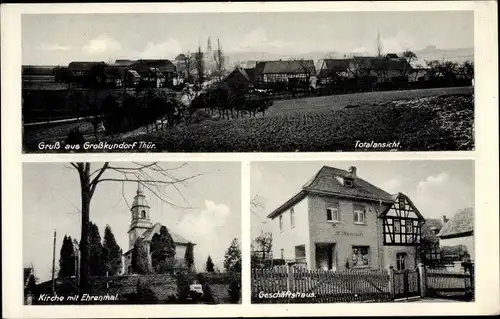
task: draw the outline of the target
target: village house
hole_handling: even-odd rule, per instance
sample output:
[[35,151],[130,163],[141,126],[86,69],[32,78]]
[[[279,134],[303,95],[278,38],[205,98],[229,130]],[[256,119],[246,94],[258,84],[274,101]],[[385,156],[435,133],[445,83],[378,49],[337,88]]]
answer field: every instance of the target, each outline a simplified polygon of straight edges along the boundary
[[288,60],[286,61],[280,60],[278,61],[262,61],[256,63],[255,72],[255,81],[261,83],[279,83],[287,85],[302,84],[310,85],[311,78],[316,76],[316,71],[314,63],[312,60]]
[[440,241],[440,245],[442,248],[447,247],[464,247],[458,252],[459,256],[455,262],[460,262],[468,258],[473,262],[474,258],[474,208],[465,208],[458,211],[451,219],[446,221],[438,234]]
[[272,219],[273,253],[275,257],[294,261],[309,269],[342,270],[347,268],[364,269],[382,269],[392,265],[396,270],[413,269],[417,266],[417,250],[421,237],[421,228],[425,221],[423,217],[408,197],[401,193],[391,195],[361,178],[353,165],[348,171],[324,165],[302,188],[299,192],[267,216]]
[[324,59],[322,63],[319,71],[317,77],[317,85],[326,85],[335,83],[336,81],[343,80],[349,78],[349,69],[350,59],[345,58],[343,59]]
[[224,80],[224,81],[227,85],[227,86],[233,90],[241,92],[247,92],[249,88],[252,83],[252,80],[245,69],[241,67],[236,67]]
[[186,250],[189,244],[195,245],[194,243],[190,242],[181,236],[169,230],[165,226],[158,223],[153,224],[151,220],[150,207],[148,202],[145,196],[141,185],[139,184],[136,195],[133,200],[131,210],[132,220],[128,231],[129,239],[129,248],[123,255],[123,274],[133,274],[132,263],[132,256],[135,243],[140,238],[145,246],[148,258],[148,262],[151,267],[152,263],[150,245],[151,241],[155,235],[168,230],[175,244],[176,255],[175,256],[176,267],[183,267],[184,263],[184,258]]
[[353,57],[349,63],[349,71],[348,73],[350,78],[359,78],[361,79],[366,78],[378,82],[387,82],[408,81],[409,75],[413,69],[412,67],[404,57],[399,57],[395,54],[388,54],[384,57]]
[[145,60],[141,59],[136,61],[129,66],[132,70],[136,71],[140,76],[141,80],[156,87],[162,87],[167,86],[172,84],[172,82],[176,75],[176,67],[171,61],[166,59],[150,60]]
[[100,66],[105,67],[107,63],[103,62],[71,62],[68,66],[68,71],[70,76],[75,79],[84,78],[88,76],[90,71],[93,67]]

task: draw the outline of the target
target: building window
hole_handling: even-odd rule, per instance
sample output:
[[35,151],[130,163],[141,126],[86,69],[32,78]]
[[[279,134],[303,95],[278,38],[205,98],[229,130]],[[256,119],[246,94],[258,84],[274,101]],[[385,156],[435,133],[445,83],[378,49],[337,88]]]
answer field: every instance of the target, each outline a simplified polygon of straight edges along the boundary
[[143,210],[141,212],[141,218],[145,219],[146,217],[146,212],[147,211]]
[[411,220],[407,220],[406,223],[406,233],[409,234],[413,234],[413,221]]
[[369,247],[367,246],[353,246],[352,253],[352,261],[353,267],[360,267],[369,266]]
[[283,215],[280,215],[279,218],[279,227],[280,231],[283,231]]
[[355,206],[354,209],[354,223],[357,224],[366,224],[366,212],[364,208],[364,207],[359,206]]
[[397,270],[405,270],[406,268],[406,253],[397,253],[396,256],[397,265]]
[[284,254],[284,249],[281,249],[280,254],[281,252],[281,259],[285,259]]
[[401,197],[399,199],[399,208],[402,210],[406,209],[405,208],[405,199]]
[[306,258],[305,245],[298,245],[300,246],[295,246],[295,258],[296,262],[301,263],[305,263]]
[[394,220],[394,233],[401,233],[401,224],[400,220]]
[[344,178],[344,186],[348,187],[352,187],[353,186],[353,182],[352,180],[348,178]]
[[338,222],[340,219],[338,205],[333,205],[335,206],[330,206],[326,208],[327,217],[327,221],[330,222]]
[[290,211],[290,221],[292,229],[294,227],[295,227],[294,211],[294,208],[291,208]]

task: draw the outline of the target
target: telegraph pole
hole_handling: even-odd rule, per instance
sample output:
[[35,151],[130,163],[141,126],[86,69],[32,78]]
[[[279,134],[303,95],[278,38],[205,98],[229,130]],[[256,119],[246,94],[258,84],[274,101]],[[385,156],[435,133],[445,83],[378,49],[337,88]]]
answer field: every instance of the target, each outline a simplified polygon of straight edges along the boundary
[[53,295],[56,295],[55,284],[55,257],[56,239],[56,231],[54,230],[53,248],[53,252],[52,269],[52,287]]

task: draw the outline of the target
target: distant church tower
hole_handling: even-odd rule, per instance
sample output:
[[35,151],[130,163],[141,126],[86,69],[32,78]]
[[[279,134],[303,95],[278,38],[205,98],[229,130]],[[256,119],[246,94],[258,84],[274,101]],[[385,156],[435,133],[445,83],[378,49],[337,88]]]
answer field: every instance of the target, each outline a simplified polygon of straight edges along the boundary
[[143,189],[141,184],[138,184],[137,195],[134,197],[131,209],[131,222],[128,233],[129,235],[129,249],[133,248],[135,242],[144,232],[152,227],[152,223],[150,219],[150,207],[144,195]]
[[207,52],[206,52],[209,57],[210,55],[211,57],[212,53],[211,38],[209,37],[208,36],[207,47]]

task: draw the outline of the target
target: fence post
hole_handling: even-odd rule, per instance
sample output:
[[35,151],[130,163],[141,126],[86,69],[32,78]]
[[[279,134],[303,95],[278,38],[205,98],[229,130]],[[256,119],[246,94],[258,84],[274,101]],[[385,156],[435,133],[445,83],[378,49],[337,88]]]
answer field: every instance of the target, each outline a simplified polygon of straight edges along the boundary
[[388,267],[389,281],[390,296],[393,301],[395,298],[395,294],[394,277],[394,269],[392,265]]
[[293,291],[294,281],[294,276],[293,272],[294,270],[294,266],[293,268],[294,263],[290,262],[288,262],[287,265],[287,272],[288,276],[287,285],[287,291]]
[[426,297],[427,293],[426,289],[427,287],[427,279],[426,268],[424,264],[423,263],[419,263],[417,267],[418,267],[419,283],[420,287],[420,295],[422,298]]

